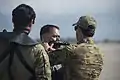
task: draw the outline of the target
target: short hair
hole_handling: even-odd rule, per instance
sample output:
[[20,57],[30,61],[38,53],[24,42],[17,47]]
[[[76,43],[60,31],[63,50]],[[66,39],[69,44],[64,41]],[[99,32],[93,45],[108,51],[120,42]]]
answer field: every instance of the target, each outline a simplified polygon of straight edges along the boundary
[[15,26],[23,26],[24,27],[28,25],[33,18],[35,21],[36,15],[36,14],[33,8],[28,5],[24,4],[21,4],[15,8],[12,12],[12,20]]
[[44,25],[40,30],[40,37],[42,41],[42,35],[46,33],[49,33],[51,28],[55,28],[59,30],[59,27],[55,25],[46,24],[48,25]]

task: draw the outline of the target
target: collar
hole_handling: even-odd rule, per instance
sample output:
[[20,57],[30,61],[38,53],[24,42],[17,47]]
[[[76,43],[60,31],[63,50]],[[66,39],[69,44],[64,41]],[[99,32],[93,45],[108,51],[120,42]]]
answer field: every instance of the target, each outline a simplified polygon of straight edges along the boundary
[[15,32],[0,32],[0,36],[2,40],[3,39],[10,41],[8,42],[12,42],[22,45],[30,46],[31,44],[31,46],[34,45],[38,44],[40,42],[35,41],[28,36],[27,34],[23,33],[16,34]]

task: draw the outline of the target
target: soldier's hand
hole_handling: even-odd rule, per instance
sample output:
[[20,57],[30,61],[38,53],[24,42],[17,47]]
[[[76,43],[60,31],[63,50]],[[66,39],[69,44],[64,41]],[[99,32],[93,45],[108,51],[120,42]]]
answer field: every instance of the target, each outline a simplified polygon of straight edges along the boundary
[[54,44],[49,45],[48,43],[44,42],[43,45],[45,49],[48,53],[57,49],[53,48],[53,46]]

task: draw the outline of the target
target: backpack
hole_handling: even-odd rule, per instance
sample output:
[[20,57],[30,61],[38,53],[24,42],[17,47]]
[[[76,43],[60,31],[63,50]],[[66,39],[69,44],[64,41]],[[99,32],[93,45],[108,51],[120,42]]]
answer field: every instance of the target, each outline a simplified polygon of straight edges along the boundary
[[28,64],[25,60],[21,52],[18,47],[19,44],[12,42],[11,42],[9,47],[0,55],[0,64],[8,55],[9,57],[9,63],[8,68],[8,72],[10,79],[10,80],[14,80],[11,72],[11,66],[13,61],[14,55],[15,54],[16,54],[18,58],[25,68],[32,74],[32,78],[30,80],[34,79],[35,80],[35,72],[34,71]]
[[8,79],[13,80],[14,80],[11,72],[11,66],[13,61],[14,55],[15,53],[22,64],[32,75],[33,76],[29,79],[31,80],[35,80],[35,73],[34,69],[32,69],[28,63],[27,63],[22,54],[19,48],[18,47],[19,45],[26,46],[33,46],[39,43],[37,42],[36,42],[29,37],[29,36],[24,33],[19,34],[19,36],[17,33],[17,35],[13,32],[1,32],[0,35],[1,39],[3,39],[8,40],[8,41],[10,44],[6,50],[0,55],[0,65],[2,61],[8,56],[9,56],[8,71],[9,76],[10,78]]

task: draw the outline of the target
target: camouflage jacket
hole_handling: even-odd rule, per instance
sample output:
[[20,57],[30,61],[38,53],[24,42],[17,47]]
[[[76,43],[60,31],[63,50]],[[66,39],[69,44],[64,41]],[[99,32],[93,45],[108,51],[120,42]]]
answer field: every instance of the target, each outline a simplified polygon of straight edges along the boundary
[[103,55],[100,51],[98,47],[95,44],[91,43],[93,44],[87,43],[80,43],[82,44],[78,44],[67,46],[65,48],[49,53],[50,62],[53,63],[50,65],[61,64],[62,64],[64,69],[64,80],[98,80],[100,74],[102,69],[103,63]]
[[[63,72],[62,65],[61,64],[57,64],[55,65],[51,65],[51,74],[52,80],[63,80]],[[48,55],[51,51],[46,50],[46,51]],[[60,49],[62,49],[64,46],[61,45],[59,48]],[[41,44],[42,45],[44,46],[44,44],[42,41]],[[50,55],[49,57],[51,57]],[[52,64],[51,62],[50,64]],[[44,48],[45,48],[46,47],[44,47]]]
[[[17,53],[18,52],[12,52],[14,53],[14,57],[13,55],[11,66],[9,65],[10,63],[10,55],[8,54],[5,59],[1,62],[0,63],[0,80],[10,80],[11,75],[12,77],[12,79],[15,80],[51,80],[51,72],[50,68],[49,59],[47,54],[42,45],[38,43],[37,44],[32,41],[32,39],[30,39],[27,35],[23,34],[19,34],[15,35],[17,34],[6,32],[8,33],[0,33],[0,38],[1,36],[0,43],[0,56],[1,56],[3,52],[7,49],[10,44],[10,42],[13,42],[18,44],[17,48],[15,47],[13,47],[13,50],[19,49],[20,50],[22,55],[24,59],[27,63],[33,70],[35,75],[34,78],[28,69],[26,69],[26,66],[21,62]],[[10,73],[9,71],[10,68]]]

